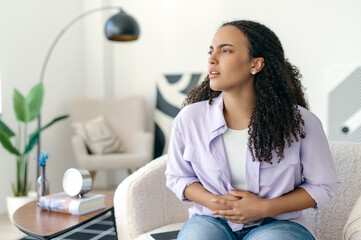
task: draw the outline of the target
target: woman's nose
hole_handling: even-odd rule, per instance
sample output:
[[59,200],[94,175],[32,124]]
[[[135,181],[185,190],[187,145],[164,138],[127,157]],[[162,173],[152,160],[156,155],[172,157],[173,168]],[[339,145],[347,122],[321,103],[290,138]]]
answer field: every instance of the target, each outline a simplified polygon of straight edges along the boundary
[[218,62],[218,60],[215,53],[214,53],[209,57],[208,62],[208,64],[217,64]]

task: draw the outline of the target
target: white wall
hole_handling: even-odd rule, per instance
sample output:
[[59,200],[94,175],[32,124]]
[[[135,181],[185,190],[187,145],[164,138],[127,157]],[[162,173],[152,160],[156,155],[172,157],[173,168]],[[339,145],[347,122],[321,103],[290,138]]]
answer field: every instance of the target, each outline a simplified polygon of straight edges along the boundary
[[[35,0],[30,2],[17,0],[0,2],[0,69],[2,76],[3,120],[15,128],[13,110],[10,104],[13,88],[17,87],[20,91],[25,92],[38,81],[41,64],[51,41],[62,27],[74,17],[87,10],[109,4],[119,6],[138,20],[141,28],[141,35],[139,41],[128,43],[108,43],[102,36],[102,21],[113,12],[104,11],[101,15],[94,14],[69,30],[55,50],[48,67],[45,79],[46,96],[43,111],[44,123],[56,115],[70,112],[70,99],[79,96],[102,97],[108,95],[119,97],[140,93],[146,97],[148,106],[148,117],[147,130],[153,130],[152,113],[155,103],[155,78],[157,74],[165,72],[206,71],[208,47],[214,33],[222,22],[238,19],[249,19],[259,21],[273,29],[282,41],[286,55],[302,72],[311,109],[325,123],[327,116],[325,87],[328,83],[324,76],[331,66],[361,64],[361,33],[360,29],[361,15],[357,12],[361,7],[361,2],[356,0],[343,1],[339,0],[298,1],[276,0],[271,1],[209,0],[152,0],[111,0],[105,1],[89,0],[79,1],[69,0],[55,1]],[[51,152],[53,156],[49,162],[48,173],[52,191],[61,191],[60,183],[64,171],[75,164],[69,141],[72,132],[69,119],[46,131],[42,136],[42,149]],[[15,178],[15,166],[13,157],[0,148],[0,183],[0,213],[5,211],[5,195],[10,194],[10,182]],[[114,86],[112,94],[106,86],[109,80]],[[30,180],[34,179],[34,163],[30,170]]]

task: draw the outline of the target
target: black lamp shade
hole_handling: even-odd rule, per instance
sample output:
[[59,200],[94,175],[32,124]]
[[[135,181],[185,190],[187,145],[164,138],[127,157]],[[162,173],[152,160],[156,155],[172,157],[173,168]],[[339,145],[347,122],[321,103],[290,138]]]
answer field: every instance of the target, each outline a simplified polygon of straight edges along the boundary
[[121,10],[120,12],[113,16],[106,22],[105,27],[105,34],[108,39],[114,41],[130,41],[137,40],[139,36],[140,33],[139,26],[136,20],[131,16],[127,14],[123,11]]

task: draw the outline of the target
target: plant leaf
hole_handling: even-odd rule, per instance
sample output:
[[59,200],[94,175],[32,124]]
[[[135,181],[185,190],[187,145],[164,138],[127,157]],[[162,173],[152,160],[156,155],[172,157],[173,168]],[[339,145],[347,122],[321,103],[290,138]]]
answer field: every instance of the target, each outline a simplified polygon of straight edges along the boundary
[[13,146],[11,142],[4,132],[0,129],[0,141],[4,148],[8,150],[9,152],[14,154],[18,156],[20,156],[20,154],[17,149]]
[[39,114],[41,109],[43,98],[44,91],[43,84],[41,83],[39,83],[31,89],[26,98],[26,101],[29,113],[28,120],[29,121],[31,121],[35,119]]
[[18,120],[24,122],[28,122],[29,117],[29,112],[26,100],[20,92],[16,89],[14,89],[14,93],[13,98],[14,108],[17,119]]
[[0,130],[2,130],[4,135],[8,138],[13,137],[15,134],[4,122],[0,120]]
[[65,119],[69,117],[69,115],[63,115],[54,119],[46,125],[45,126],[38,129],[29,136],[29,143],[26,147],[24,153],[25,154],[32,150],[32,149],[38,141],[40,132],[44,130],[52,125],[57,122],[63,119]]
[[37,132],[35,132],[29,136],[29,142],[25,149],[24,154],[25,154],[31,151],[36,144],[37,144],[39,137],[39,132],[35,131]]

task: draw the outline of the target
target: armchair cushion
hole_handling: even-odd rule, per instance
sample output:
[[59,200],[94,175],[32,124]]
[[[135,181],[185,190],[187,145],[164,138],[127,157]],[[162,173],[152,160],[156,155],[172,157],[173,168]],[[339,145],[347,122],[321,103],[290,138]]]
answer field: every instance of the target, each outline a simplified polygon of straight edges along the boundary
[[72,126],[77,134],[84,140],[88,147],[91,153],[96,154],[113,153],[117,152],[121,152],[122,148],[120,143],[116,135],[112,130],[107,123],[105,118],[103,116],[99,116],[91,120],[85,122],[81,122],[73,123]]

